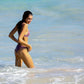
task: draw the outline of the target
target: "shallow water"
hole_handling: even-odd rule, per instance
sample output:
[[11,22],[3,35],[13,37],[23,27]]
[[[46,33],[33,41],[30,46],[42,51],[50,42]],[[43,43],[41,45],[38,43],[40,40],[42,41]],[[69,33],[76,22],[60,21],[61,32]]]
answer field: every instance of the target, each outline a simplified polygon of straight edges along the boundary
[[[26,1],[14,0],[15,1],[7,0],[2,0],[4,1],[0,1],[0,40],[0,66],[0,84],[83,84],[84,82],[84,27],[84,17],[83,19],[84,12],[84,1],[82,0],[76,1],[78,0],[64,0],[60,1],[56,0],[41,0],[37,1],[31,0],[32,1],[24,0]],[[28,9],[32,11],[34,15],[33,14],[33,19],[30,25],[29,26],[30,33],[29,40],[29,44],[33,45],[32,46],[32,50],[30,53],[31,56],[34,62],[36,68],[32,69],[28,69],[23,63],[23,66],[21,68],[17,67],[14,66],[15,60],[14,54],[14,50],[17,44],[11,40],[8,36],[9,32],[13,29],[15,25],[21,18],[24,11]],[[17,39],[18,38],[18,34],[16,33],[15,35]]]
[[15,84],[20,84],[18,83],[23,84],[83,84],[84,80],[83,81],[84,75],[84,69],[73,69],[69,68],[65,69],[61,68],[47,68],[49,69],[45,68],[39,68],[29,69],[25,67],[20,68],[10,65],[10,66],[8,65],[6,66],[1,66],[0,69],[0,82],[4,84],[4,83],[7,84],[12,84],[10,83]]

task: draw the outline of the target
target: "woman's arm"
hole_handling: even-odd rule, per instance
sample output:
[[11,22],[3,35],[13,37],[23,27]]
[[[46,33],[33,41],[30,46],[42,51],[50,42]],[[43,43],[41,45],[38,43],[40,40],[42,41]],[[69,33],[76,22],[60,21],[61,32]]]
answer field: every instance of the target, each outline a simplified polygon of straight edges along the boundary
[[14,41],[18,43],[18,41],[14,36],[15,32],[19,29],[17,29],[17,25],[16,25],[13,30],[9,33],[9,37]]
[[25,24],[22,25],[22,30],[19,36],[18,41],[14,36],[15,33],[18,29],[16,24],[15,28],[9,33],[9,37],[16,42],[19,43],[23,44],[28,47],[31,48],[31,45],[30,45],[23,40],[23,37],[26,31],[27,25]]

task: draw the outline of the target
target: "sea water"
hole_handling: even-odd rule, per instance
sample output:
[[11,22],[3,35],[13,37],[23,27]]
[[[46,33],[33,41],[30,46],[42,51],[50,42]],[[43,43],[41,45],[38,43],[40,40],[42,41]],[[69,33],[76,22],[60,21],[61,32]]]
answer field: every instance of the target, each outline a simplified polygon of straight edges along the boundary
[[[84,1],[82,0],[29,0],[1,0],[0,3],[0,84],[84,84]],[[31,23],[31,24],[28,25],[28,29],[30,30],[29,42],[27,43],[31,44],[32,48],[32,50],[33,51],[29,52],[33,60],[35,67],[36,68],[31,69],[26,67],[24,63],[23,63],[22,67],[16,67],[15,64],[15,57],[14,50],[17,44],[18,43],[16,43],[8,37],[9,32],[15,27],[16,23],[22,19],[23,12],[25,11],[28,10],[32,11],[33,15],[33,19]],[[14,36],[17,38],[18,38],[18,33],[16,32]]]

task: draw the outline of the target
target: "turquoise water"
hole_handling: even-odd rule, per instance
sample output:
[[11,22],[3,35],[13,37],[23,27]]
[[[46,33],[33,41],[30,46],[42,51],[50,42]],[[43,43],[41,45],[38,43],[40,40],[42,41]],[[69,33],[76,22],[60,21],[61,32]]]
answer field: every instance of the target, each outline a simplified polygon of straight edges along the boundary
[[[26,0],[3,0],[1,1],[0,2],[0,49],[0,84],[83,84],[84,80],[84,27],[84,1],[82,0],[60,0],[62,1],[56,0],[36,0],[38,1],[32,0],[30,1]],[[33,19],[30,25],[29,26],[30,33],[29,40],[29,45],[30,43],[32,47],[32,51],[30,53],[36,67],[37,68],[32,69],[28,69],[23,63],[23,66],[21,68],[17,67],[14,66],[15,62],[15,59],[14,50],[17,44],[8,37],[9,32],[12,30],[17,22],[22,19],[23,12],[26,10],[29,10],[33,12]],[[15,37],[18,38],[18,35],[16,31]]]

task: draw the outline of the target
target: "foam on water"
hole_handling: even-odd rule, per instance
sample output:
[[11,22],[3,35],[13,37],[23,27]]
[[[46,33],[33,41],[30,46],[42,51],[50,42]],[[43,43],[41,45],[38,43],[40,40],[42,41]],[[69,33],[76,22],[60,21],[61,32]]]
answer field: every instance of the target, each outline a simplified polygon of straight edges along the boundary
[[20,84],[18,83],[23,84],[29,84],[27,83],[34,84],[57,84],[55,83],[59,84],[63,83],[61,84],[68,84],[72,83],[73,84],[77,84],[82,81],[84,80],[84,73],[83,75],[84,69],[69,69],[71,68],[67,69],[64,69],[60,68],[56,69],[56,68],[49,69],[43,68],[39,68],[29,69],[24,67],[22,68],[17,67],[13,66],[3,66],[1,67],[0,68],[0,83],[13,84]]
[[[8,84],[11,83],[9,84],[13,83],[11,84],[19,83],[23,84],[24,80],[24,78],[28,72],[27,69],[25,72],[25,69],[22,69],[9,66],[5,66],[7,67],[3,67],[0,71],[0,79],[1,77],[0,82],[2,83],[6,83]],[[20,79],[19,80],[19,78],[20,78]]]

